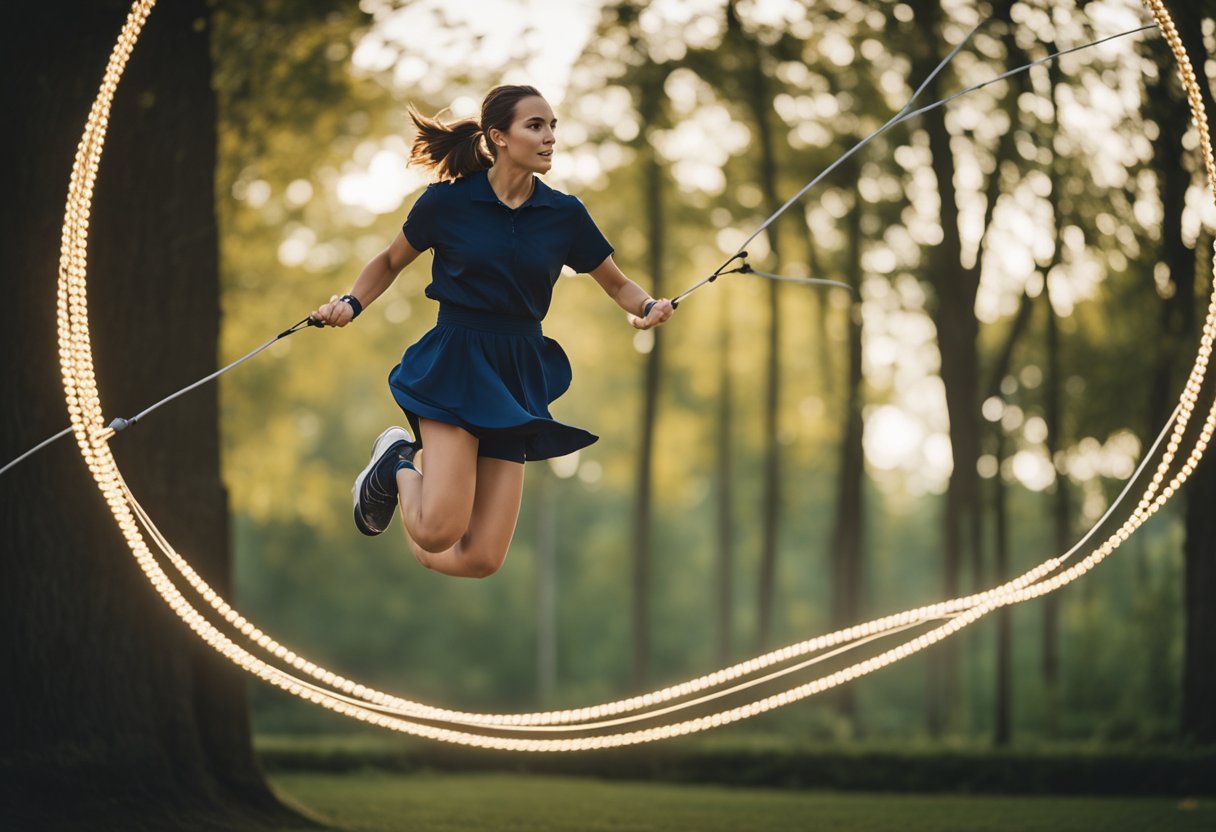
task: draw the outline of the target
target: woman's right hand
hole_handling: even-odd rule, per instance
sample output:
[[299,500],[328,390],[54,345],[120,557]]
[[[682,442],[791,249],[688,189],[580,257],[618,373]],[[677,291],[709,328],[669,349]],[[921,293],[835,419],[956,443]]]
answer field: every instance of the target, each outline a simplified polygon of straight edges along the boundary
[[354,319],[354,310],[349,304],[334,295],[329,302],[321,306],[309,316],[327,326],[344,327]]

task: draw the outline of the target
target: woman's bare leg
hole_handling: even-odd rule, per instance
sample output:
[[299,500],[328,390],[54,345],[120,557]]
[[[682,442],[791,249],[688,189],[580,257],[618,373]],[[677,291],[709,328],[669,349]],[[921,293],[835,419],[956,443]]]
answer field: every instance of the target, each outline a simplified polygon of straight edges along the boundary
[[427,462],[425,476],[406,468],[397,473],[401,510],[409,544],[416,558],[426,567],[447,575],[463,577],[485,577],[497,571],[504,561],[514,532],[521,501],[524,475],[524,464],[477,456],[478,439],[462,429],[448,424],[423,419],[420,424]]

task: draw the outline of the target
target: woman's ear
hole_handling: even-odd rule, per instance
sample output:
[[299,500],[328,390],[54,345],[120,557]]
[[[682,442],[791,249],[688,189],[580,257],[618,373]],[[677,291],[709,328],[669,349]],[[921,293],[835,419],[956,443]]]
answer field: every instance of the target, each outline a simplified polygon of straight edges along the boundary
[[498,147],[505,147],[506,143],[502,131],[496,128],[491,128],[491,130],[487,132],[491,143]]

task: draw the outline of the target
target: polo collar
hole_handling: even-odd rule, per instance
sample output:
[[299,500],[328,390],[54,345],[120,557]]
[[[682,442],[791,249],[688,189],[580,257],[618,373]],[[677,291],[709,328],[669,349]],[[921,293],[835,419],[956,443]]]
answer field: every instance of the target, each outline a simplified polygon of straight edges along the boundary
[[[502,204],[488,181],[488,170],[482,170],[470,176],[470,197],[471,201]],[[533,193],[526,202],[519,206],[517,210],[528,207],[557,207],[556,192],[534,174],[534,189]]]

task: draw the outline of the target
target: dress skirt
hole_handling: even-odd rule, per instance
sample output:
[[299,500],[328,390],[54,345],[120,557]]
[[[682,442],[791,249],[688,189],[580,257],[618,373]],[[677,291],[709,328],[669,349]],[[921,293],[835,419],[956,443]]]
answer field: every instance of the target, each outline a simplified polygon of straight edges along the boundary
[[391,390],[419,439],[418,420],[422,417],[462,427],[488,444],[502,440],[523,441],[525,460],[539,460],[568,454],[595,442],[599,438],[585,430],[554,420],[547,407],[568,389],[572,376],[569,361],[558,342],[544,336],[538,320],[487,313],[441,303],[436,326],[406,350],[402,360],[388,375]]

